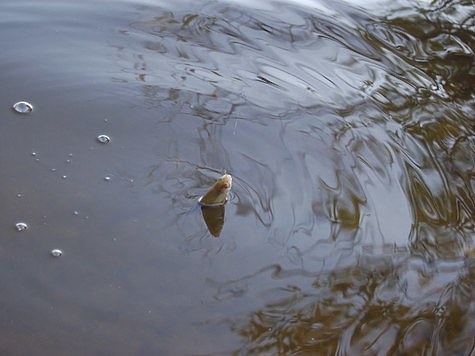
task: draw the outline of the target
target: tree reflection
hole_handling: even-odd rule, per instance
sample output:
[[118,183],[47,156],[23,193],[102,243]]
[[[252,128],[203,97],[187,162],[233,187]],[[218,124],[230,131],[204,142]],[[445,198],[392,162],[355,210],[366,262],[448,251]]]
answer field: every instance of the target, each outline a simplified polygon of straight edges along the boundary
[[[475,283],[475,264],[467,265],[457,272],[454,280],[438,287],[439,271],[432,271],[429,277],[420,269],[418,276],[412,276],[407,264],[415,261],[406,260],[402,263],[394,263],[392,258],[379,258],[323,275],[314,276],[313,290],[303,290],[296,286],[288,286],[279,290],[284,297],[269,303],[242,321],[234,321],[231,328],[243,338],[243,346],[235,353],[257,354],[349,354],[469,354],[475,332],[473,299],[475,295],[471,286]],[[459,269],[460,265],[454,265],[451,274]]]
[[[475,206],[474,184],[475,158],[474,99],[475,91],[473,13],[471,1],[437,1],[423,7],[399,10],[383,18],[369,19],[352,8],[345,15],[358,23],[356,28],[349,28],[319,14],[290,13],[300,20],[291,26],[248,11],[216,3],[214,10],[181,16],[168,13],[143,27],[156,38],[157,43],[148,43],[146,48],[172,60],[159,62],[168,69],[157,75],[156,85],[149,78],[154,72],[136,73],[140,82],[150,82],[142,87],[147,105],[169,105],[185,114],[181,124],[174,123],[181,134],[192,126],[199,153],[191,156],[197,161],[243,173],[237,216],[255,216],[255,222],[268,228],[273,243],[294,252],[301,267],[311,264],[319,252],[317,242],[326,239],[331,243],[346,242],[354,260],[323,267],[321,274],[311,273],[312,287],[306,288],[291,277],[281,278],[275,290],[264,290],[265,300],[263,307],[252,305],[254,312],[230,319],[231,329],[243,339],[236,354],[468,354],[474,350],[475,318],[474,292],[475,272],[472,253],[464,259],[473,241]],[[357,79],[338,82],[336,75],[330,79],[320,73],[309,82],[333,93],[319,101],[318,93],[293,74],[312,73],[305,62],[293,66],[272,52],[260,52],[264,46],[307,54],[309,48],[319,53],[326,43],[323,38],[337,49],[330,55],[334,71],[344,71]],[[355,249],[363,239],[385,243],[385,239],[408,248],[402,257],[391,254],[373,256]],[[181,190],[171,186],[169,193],[180,209],[186,204],[175,196],[184,197],[197,180],[190,168],[188,181]],[[235,139],[229,119],[247,121],[246,138]],[[392,240],[387,235],[400,233],[397,217],[400,212],[407,214],[407,233]],[[216,214],[215,234],[219,233],[225,210]],[[297,235],[318,241],[300,248]],[[397,203],[401,211],[388,209],[382,218],[373,218],[382,210]],[[359,90],[350,91],[349,100],[335,83]],[[266,66],[247,59],[260,56],[266,60]],[[243,288],[232,296],[241,298],[249,289]],[[309,101],[300,101],[296,92],[310,96]],[[389,220],[397,221],[385,229],[380,227]],[[359,60],[370,65],[358,67],[354,63]],[[324,55],[317,63],[331,63]],[[385,195],[393,187],[399,193]],[[170,176],[183,177],[179,170]],[[183,226],[192,229],[185,219]],[[294,245],[287,246],[292,237]],[[319,169],[327,169],[326,176]]]
[[[421,8],[410,16],[393,16],[384,22],[366,26],[370,30],[364,34],[370,43],[381,52],[389,50],[413,66],[414,70],[423,71],[433,82],[432,88],[418,87],[418,83],[409,83],[417,89],[414,95],[401,100],[396,86],[382,86],[378,93],[389,99],[386,103],[378,102],[379,108],[401,123],[404,129],[404,147],[424,146],[428,155],[415,164],[408,162],[406,166],[406,187],[413,211],[414,222],[410,238],[412,256],[398,262],[392,257],[380,257],[321,275],[315,275],[313,289],[303,289],[296,285],[289,285],[279,290],[285,296],[267,303],[246,318],[232,321],[232,329],[242,337],[242,347],[236,350],[236,354],[359,354],[363,355],[394,354],[469,355],[475,351],[475,295],[473,289],[475,282],[475,264],[472,256],[464,260],[453,258],[462,255],[473,239],[475,208],[474,184],[475,150],[473,115],[475,73],[473,69],[474,54],[473,11],[471,1],[437,1],[427,8]],[[356,212],[350,214],[341,202],[335,202],[330,214],[336,224],[348,222],[346,228],[357,229],[360,218],[359,213],[360,200],[353,204]],[[426,262],[419,262],[416,256],[422,256]]]

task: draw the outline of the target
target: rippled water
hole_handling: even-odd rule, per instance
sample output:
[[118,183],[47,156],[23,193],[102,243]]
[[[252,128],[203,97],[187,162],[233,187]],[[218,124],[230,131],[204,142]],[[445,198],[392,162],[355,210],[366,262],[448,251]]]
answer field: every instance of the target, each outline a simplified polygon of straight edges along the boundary
[[[0,353],[9,354],[289,354],[385,355],[390,354],[469,355],[475,353],[474,250],[475,126],[474,13],[473,1],[320,1],[258,2],[226,1],[192,2],[3,0],[0,5],[0,164],[1,170],[0,267]],[[218,214],[223,229],[211,234],[196,201],[225,170],[233,176],[232,198]],[[11,106],[20,100],[32,103],[34,111],[18,115]],[[24,222],[29,229],[17,231],[17,222]],[[106,146],[97,140],[102,134],[108,138]],[[50,254],[55,248],[63,254],[58,258]]]

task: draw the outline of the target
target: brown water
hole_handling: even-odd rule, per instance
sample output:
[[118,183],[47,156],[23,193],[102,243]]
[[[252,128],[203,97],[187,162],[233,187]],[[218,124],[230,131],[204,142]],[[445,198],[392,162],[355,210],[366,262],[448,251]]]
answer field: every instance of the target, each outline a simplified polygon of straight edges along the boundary
[[[475,128],[474,9],[472,1],[372,1],[347,3],[343,1],[254,2],[52,1],[3,0],[0,4],[0,284],[0,355],[179,355],[202,354],[475,355],[475,255],[474,248]],[[234,185],[219,237],[212,237],[195,202],[224,170],[233,175]],[[15,114],[11,105],[25,99],[35,106],[31,114]],[[111,142],[103,145],[95,140],[100,133],[110,136]],[[64,251],[60,258],[49,255],[54,247]],[[17,222],[26,222],[29,229],[16,231]]]

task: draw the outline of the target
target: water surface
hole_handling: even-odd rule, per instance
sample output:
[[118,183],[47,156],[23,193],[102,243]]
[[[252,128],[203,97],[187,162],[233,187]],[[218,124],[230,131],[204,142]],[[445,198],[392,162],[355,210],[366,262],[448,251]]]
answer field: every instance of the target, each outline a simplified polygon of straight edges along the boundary
[[[4,354],[139,354],[383,354],[471,355],[475,349],[474,256],[475,174],[474,80],[474,9],[470,1],[359,1],[247,2],[45,1],[7,0],[0,3],[0,168],[0,253],[2,292],[0,296],[0,351]],[[233,189],[219,237],[210,235],[196,201],[224,170],[233,175]],[[11,105],[23,99],[33,104],[34,110],[26,115],[14,112]],[[104,145],[96,139],[100,134],[111,137]],[[17,232],[16,223],[25,222],[29,228]],[[64,252],[59,258],[49,254],[55,248]]]

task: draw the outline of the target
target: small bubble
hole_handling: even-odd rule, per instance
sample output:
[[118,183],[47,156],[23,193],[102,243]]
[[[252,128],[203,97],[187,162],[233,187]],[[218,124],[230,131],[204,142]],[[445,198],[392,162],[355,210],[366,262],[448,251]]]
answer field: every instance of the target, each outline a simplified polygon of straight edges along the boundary
[[37,153],[36,152],[32,152],[31,155],[33,156],[37,156]]
[[19,222],[15,224],[17,231],[23,231],[27,229],[28,227],[29,226],[25,223],[23,222]]
[[68,177],[65,175],[64,175],[60,178],[65,179]]
[[110,181],[111,179],[111,177],[109,176],[105,176],[104,179],[106,181]]
[[57,169],[55,168],[51,168],[50,171],[52,172],[56,172]]
[[78,211],[74,211],[73,214],[75,215],[79,215],[79,212]]
[[51,252],[51,255],[55,257],[59,257],[62,256],[63,252],[61,250],[57,249],[53,249]]
[[67,159],[66,162],[67,163],[71,163],[71,159]]
[[105,144],[109,143],[111,140],[109,136],[102,134],[97,137],[97,141],[100,143]]
[[21,193],[17,193],[17,195],[15,195],[19,198],[22,198],[22,194]]
[[68,155],[69,157],[73,157],[73,153],[69,153]]
[[33,105],[25,101],[19,101],[13,105],[13,109],[18,113],[25,114],[25,113],[29,113],[33,111]]

